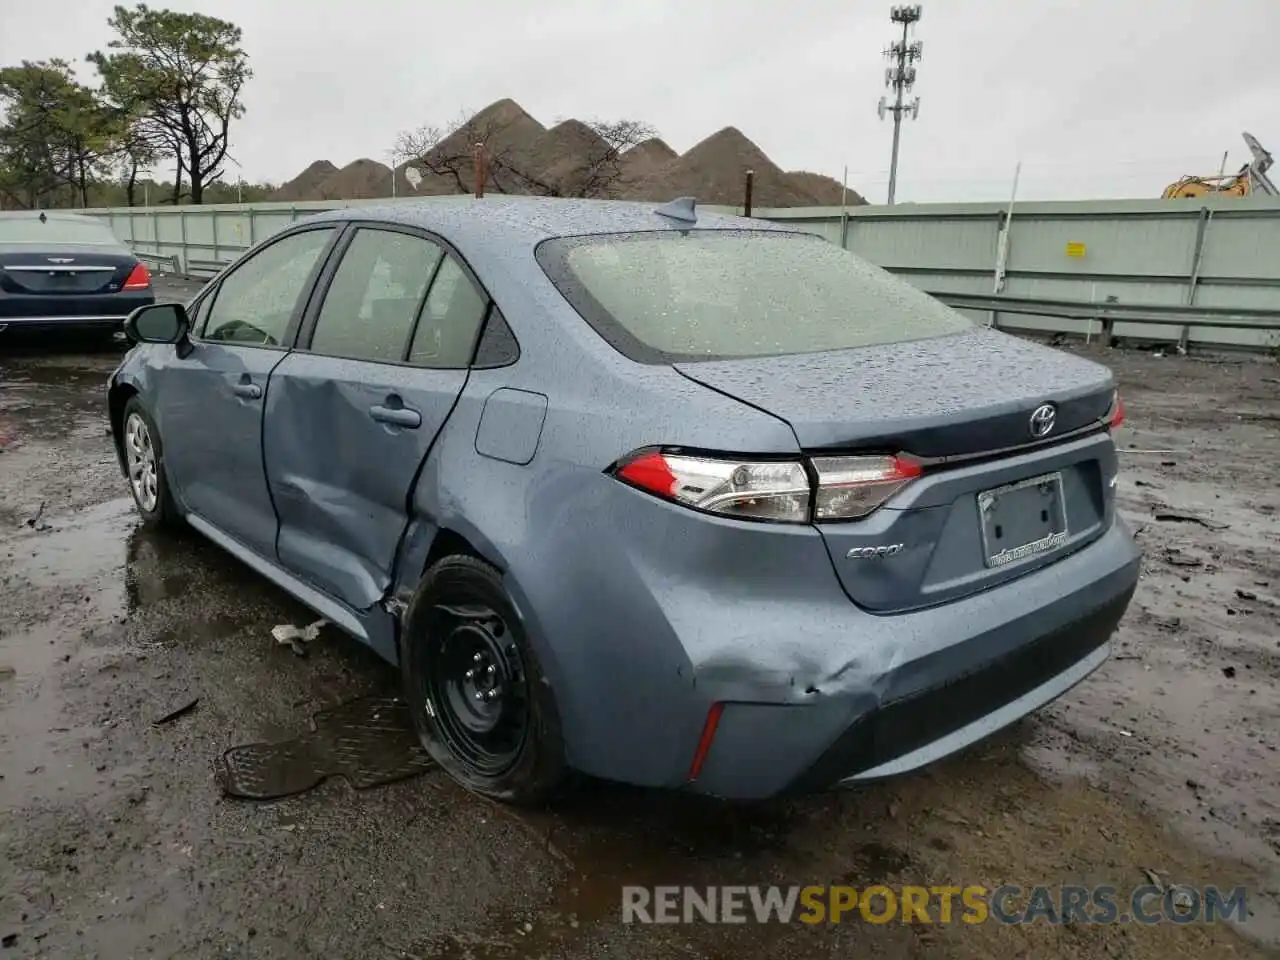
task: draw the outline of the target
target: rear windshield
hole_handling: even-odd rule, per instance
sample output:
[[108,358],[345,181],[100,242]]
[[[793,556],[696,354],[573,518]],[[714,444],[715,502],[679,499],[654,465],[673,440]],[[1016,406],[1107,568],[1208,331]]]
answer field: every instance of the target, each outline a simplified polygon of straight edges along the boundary
[[38,214],[0,217],[0,244],[15,243],[37,245],[42,243],[63,244],[107,245],[118,248],[121,244],[111,231],[101,222],[87,218],[83,219],[63,218],[50,215],[41,223]]
[[561,238],[545,242],[536,251],[541,266],[565,297],[602,336],[632,360],[654,363],[808,353],[940,337],[971,328],[973,323],[935,299],[830,242],[816,236],[778,231],[693,230]]

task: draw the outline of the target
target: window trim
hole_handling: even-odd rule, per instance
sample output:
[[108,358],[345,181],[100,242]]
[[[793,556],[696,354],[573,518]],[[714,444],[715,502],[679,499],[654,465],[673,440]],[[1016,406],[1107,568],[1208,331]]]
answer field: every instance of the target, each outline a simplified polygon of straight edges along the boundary
[[[210,345],[242,347],[288,352],[294,348],[303,315],[312,298],[317,280],[332,257],[336,243],[344,233],[342,221],[301,224],[287,229],[245,252],[242,256],[229,265],[194,298],[186,308],[192,319],[205,302],[209,303],[210,312],[199,330],[192,330],[187,334],[192,341]],[[316,230],[326,230],[332,234],[327,244],[323,247],[296,300],[280,343],[275,345],[246,342],[214,340],[205,336],[205,329],[226,279],[267,249],[291,237]]]
[[[345,227],[341,241],[314,284],[313,293],[301,320],[293,348],[296,352],[364,363],[372,363],[418,370],[448,371],[472,369],[479,344],[488,320],[490,310],[495,301],[474,270],[453,244],[432,231],[396,222],[354,218],[343,222]],[[357,231],[363,228],[404,234],[433,243],[444,252],[424,292],[412,325],[403,345],[399,361],[333,357],[328,354],[314,353],[310,348],[319,315],[341,262]],[[452,256],[461,267],[464,275],[477,289],[485,306],[484,313],[475,333],[465,366],[438,367],[409,362],[408,358],[426,302],[447,256]]]
[[[474,370],[486,370],[503,369],[511,366],[518,362],[522,355],[522,350],[519,341],[496,301],[490,300],[473,353],[471,360],[470,368]],[[489,363],[481,364],[477,362],[480,349],[489,333],[495,312],[508,332],[515,347],[515,355],[509,360],[499,363]]]

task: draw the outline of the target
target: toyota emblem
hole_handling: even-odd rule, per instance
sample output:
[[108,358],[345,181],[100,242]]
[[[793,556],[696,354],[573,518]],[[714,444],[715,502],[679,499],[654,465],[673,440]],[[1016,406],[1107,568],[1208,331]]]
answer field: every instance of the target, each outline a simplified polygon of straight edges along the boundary
[[1033,438],[1043,438],[1052,432],[1056,419],[1056,407],[1050,403],[1045,403],[1036,408],[1030,416],[1030,432]]

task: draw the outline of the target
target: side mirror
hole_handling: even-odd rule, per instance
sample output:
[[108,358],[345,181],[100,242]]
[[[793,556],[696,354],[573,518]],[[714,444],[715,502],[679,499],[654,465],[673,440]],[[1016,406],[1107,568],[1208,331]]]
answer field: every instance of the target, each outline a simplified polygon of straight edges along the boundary
[[125,333],[134,343],[170,343],[177,344],[185,339],[189,330],[189,320],[184,305],[180,303],[158,303],[137,308],[127,318],[124,325]]

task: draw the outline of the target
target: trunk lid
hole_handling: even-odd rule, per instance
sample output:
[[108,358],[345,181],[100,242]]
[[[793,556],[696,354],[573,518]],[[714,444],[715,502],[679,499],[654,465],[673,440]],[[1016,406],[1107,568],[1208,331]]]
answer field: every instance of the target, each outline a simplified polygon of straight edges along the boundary
[[0,244],[0,290],[8,294],[23,295],[73,296],[112,293],[120,290],[138,261],[130,253],[108,247],[52,246],[33,249],[28,246]]
[[[791,426],[803,451],[810,454],[904,453],[928,460],[924,473],[881,508],[862,520],[817,523],[839,578],[851,600],[870,611],[892,613],[946,602],[1005,583],[1059,559],[1101,536],[1114,517],[1115,446],[1106,430],[1088,430],[1107,416],[1115,381],[1105,366],[993,331],[979,329],[951,336],[819,354],[675,364],[683,376],[781,418]],[[1031,414],[1046,403],[1055,407],[1053,426],[1043,438],[1032,434]],[[1078,435],[1055,444],[1055,437]]]
[[983,328],[955,335],[824,353],[674,364],[681,375],[779,417],[790,425],[806,452],[874,450],[903,451],[926,458],[973,455],[1029,443],[1029,416],[1042,402],[1057,405],[1052,437],[1089,425],[1106,414],[1115,382],[1108,368],[1063,352]]

